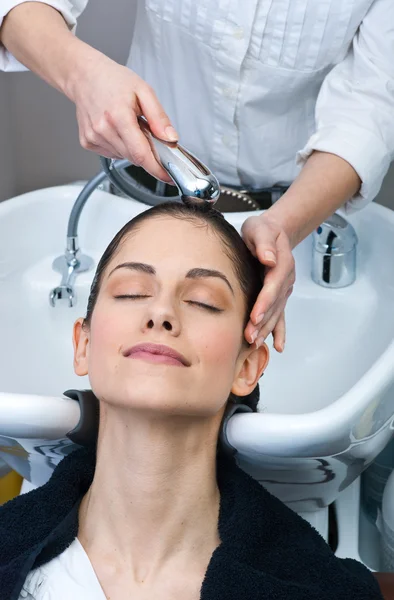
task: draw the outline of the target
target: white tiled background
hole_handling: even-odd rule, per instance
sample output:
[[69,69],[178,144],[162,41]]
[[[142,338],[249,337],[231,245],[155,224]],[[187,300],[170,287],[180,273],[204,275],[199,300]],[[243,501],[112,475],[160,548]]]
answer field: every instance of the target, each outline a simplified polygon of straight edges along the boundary
[[[99,158],[79,147],[77,125],[74,113],[74,105],[59,93],[30,73],[0,74],[0,200],[34,189],[89,178],[99,170]],[[124,63],[127,58],[134,20],[135,3],[128,0],[119,0],[115,3],[107,0],[91,0],[87,9],[79,21],[78,36],[99,49],[115,60]],[[391,167],[377,201],[394,209],[394,166]]]

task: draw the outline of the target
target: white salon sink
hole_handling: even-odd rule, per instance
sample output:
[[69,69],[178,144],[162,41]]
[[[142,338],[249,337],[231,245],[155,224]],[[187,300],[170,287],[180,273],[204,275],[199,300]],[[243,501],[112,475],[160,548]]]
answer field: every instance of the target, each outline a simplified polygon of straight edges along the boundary
[[[393,433],[394,395],[394,212],[373,204],[349,218],[359,237],[357,281],[349,287],[335,290],[318,286],[310,279],[311,237],[295,250],[297,281],[287,309],[287,345],[283,356],[271,350],[271,362],[261,382],[260,413],[234,415],[228,426],[228,439],[237,450],[241,466],[297,511],[316,511],[328,505],[353,481],[385,445]],[[64,251],[67,220],[72,206],[81,188],[74,186],[62,186],[32,192],[0,204],[0,455],[25,476],[39,483],[48,478],[53,467],[70,449],[63,436],[78,420],[79,410],[74,401],[61,398],[65,389],[90,387],[87,378],[78,378],[73,374],[71,335],[73,321],[84,314],[93,271],[78,275],[76,288],[78,299],[75,307],[49,305],[49,291],[60,283],[60,275],[52,270],[52,261]],[[83,251],[97,260],[110,240],[125,222],[148,207],[97,190],[87,203],[80,221],[80,241]],[[238,229],[250,213],[228,214],[228,218]],[[31,467],[21,466],[28,456]],[[45,446],[49,461],[41,457]]]

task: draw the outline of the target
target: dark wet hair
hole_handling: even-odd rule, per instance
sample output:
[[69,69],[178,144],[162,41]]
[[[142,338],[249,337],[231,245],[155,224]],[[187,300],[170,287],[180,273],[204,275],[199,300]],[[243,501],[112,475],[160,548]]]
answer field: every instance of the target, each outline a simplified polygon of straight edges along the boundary
[[[170,201],[155,206],[142,212],[132,219],[117,233],[104,252],[98,264],[90,291],[84,325],[89,327],[106,269],[126,239],[140,228],[144,222],[156,217],[170,217],[187,221],[198,227],[209,227],[219,238],[223,245],[224,250],[231,261],[245,298],[245,309],[244,326],[246,326],[252,309],[262,286],[262,268],[259,262],[251,253],[235,228],[225,219],[221,213],[213,208],[199,205],[189,206],[179,202]],[[256,391],[248,396],[242,398],[232,397],[234,401],[241,401],[247,404],[255,411],[257,407],[258,397],[258,385]]]

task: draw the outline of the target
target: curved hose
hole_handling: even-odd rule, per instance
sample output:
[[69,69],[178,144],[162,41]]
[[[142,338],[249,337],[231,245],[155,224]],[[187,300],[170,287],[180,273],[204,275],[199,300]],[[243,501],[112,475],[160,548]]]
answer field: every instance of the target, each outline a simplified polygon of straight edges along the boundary
[[[131,164],[129,161],[123,160],[115,161],[101,156],[100,159],[103,170],[110,181],[118,190],[130,197],[151,206],[154,206],[170,200],[167,196],[155,195],[150,192],[148,192],[131,177],[126,173],[120,173],[118,169],[123,169]],[[181,196],[176,197],[171,197],[171,200],[181,201]]]
[[78,226],[81,213],[84,205],[90,196],[100,183],[107,178],[106,172],[100,171],[96,176],[89,181],[87,183],[81,191],[76,200],[71,211],[68,223],[67,232],[67,237],[69,238],[77,236]]
[[[77,237],[78,226],[81,213],[86,202],[90,196],[102,181],[108,178],[115,187],[127,196],[150,206],[154,206],[170,200],[167,196],[156,195],[147,191],[127,174],[121,174],[119,170],[124,169],[132,163],[125,159],[115,161],[101,156],[100,159],[103,169],[84,186],[77,198],[72,209],[68,222],[67,233],[67,238],[73,238]],[[171,200],[181,202],[181,196],[171,197]]]

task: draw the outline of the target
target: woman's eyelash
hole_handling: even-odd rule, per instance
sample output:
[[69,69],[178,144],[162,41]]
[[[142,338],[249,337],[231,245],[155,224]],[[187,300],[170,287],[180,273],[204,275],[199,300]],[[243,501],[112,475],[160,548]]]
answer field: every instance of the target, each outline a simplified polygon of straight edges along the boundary
[[196,301],[188,301],[189,304],[195,305],[203,308],[213,312],[223,312],[223,310],[218,308],[211,305],[210,305]]
[[114,298],[117,299],[135,299],[151,297],[149,295],[139,294],[123,294],[121,295],[115,295]]
[[[195,301],[187,301],[187,303],[198,306],[207,310],[214,312],[223,312],[223,310],[219,308],[201,302]],[[123,295],[118,295],[114,296],[114,298],[119,299],[137,299],[150,297],[149,295],[137,294],[121,294]]]

